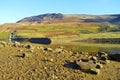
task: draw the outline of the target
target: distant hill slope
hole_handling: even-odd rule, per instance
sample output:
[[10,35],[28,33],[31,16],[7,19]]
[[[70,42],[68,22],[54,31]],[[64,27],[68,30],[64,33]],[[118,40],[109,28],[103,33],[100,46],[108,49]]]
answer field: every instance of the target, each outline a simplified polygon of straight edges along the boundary
[[63,14],[57,13],[59,14],[53,13],[51,14],[44,14],[36,16],[27,17],[22,19],[18,21],[17,22],[17,23],[24,22],[35,22],[42,23],[44,21],[56,20],[60,20],[64,18]]
[[78,14],[68,14],[54,13],[51,13],[47,14],[43,14],[35,16],[27,17],[22,19],[16,22],[19,23],[23,23],[27,22],[34,23],[52,23],[67,22],[82,22],[80,21],[89,22],[101,22],[116,23],[120,23],[120,14],[112,15],[92,15]]

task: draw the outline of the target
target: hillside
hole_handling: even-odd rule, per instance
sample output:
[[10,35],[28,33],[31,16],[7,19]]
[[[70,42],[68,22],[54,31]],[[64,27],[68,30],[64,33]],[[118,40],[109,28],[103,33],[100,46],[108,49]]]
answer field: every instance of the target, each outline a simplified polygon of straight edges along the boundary
[[39,23],[50,23],[48,24],[53,23],[59,23],[63,22],[61,23],[72,22],[98,22],[102,23],[100,22],[115,23],[120,23],[120,15],[119,14],[111,15],[93,15],[79,14],[68,14],[54,13],[51,13],[47,14],[43,14],[35,16],[27,17],[22,19],[16,22],[19,23],[24,23],[22,22],[26,23],[24,22],[36,23],[34,22]]

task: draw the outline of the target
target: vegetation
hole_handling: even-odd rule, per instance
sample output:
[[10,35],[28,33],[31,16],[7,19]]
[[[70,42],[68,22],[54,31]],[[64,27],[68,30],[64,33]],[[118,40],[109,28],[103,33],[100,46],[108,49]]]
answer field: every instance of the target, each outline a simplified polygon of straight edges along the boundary
[[5,38],[5,39],[9,38],[9,36],[10,32],[0,32],[0,38]]
[[[120,38],[120,32],[118,31],[117,31],[112,32],[113,28],[115,31],[115,29],[119,30],[117,29],[117,25],[107,24],[108,25],[104,24],[103,24],[100,26],[93,23],[87,24],[89,23],[84,23],[83,25],[83,23],[78,25],[78,23],[61,23],[57,24],[39,24],[29,25],[17,27],[14,29],[12,30],[16,31],[15,36],[23,37],[28,38],[46,38],[46,37],[51,39],[52,41],[51,47],[52,46],[64,44],[63,46],[73,46],[70,49],[72,48],[73,50],[80,51],[91,51],[95,52],[100,50],[101,48],[104,49],[103,44],[99,45],[100,44],[92,44],[88,43],[74,42],[77,40],[87,40],[95,38]],[[10,29],[10,31],[6,29],[5,28],[4,26],[4,32],[2,32],[0,34],[0,38],[7,38],[5,39],[9,38],[9,34],[11,31]],[[116,46],[111,45],[111,46],[108,43],[108,46],[104,46],[108,49],[109,49],[109,47],[113,46],[112,48],[116,48],[117,44]],[[6,30],[9,32],[5,32]],[[120,48],[119,46],[118,48]]]

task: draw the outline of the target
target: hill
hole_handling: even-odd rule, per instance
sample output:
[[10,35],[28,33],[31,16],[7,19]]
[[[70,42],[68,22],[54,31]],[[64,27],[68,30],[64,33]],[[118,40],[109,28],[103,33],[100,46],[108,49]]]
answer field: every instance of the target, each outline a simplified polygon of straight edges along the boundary
[[79,14],[68,14],[54,13],[51,13],[47,14],[43,14],[35,16],[27,17],[22,19],[16,22],[19,23],[23,23],[27,22],[34,23],[60,23],[63,22],[61,23],[72,22],[97,22],[102,23],[100,22],[114,23],[118,23],[116,24],[120,23],[120,14],[110,15],[93,15]]

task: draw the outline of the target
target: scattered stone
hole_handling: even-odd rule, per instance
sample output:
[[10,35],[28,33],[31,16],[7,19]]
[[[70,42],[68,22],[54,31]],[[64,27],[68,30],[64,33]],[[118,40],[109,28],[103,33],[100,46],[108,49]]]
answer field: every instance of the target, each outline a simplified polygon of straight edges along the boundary
[[32,54],[30,53],[25,53],[25,57],[28,58],[30,58]]
[[73,52],[73,54],[78,54],[78,52]]
[[68,53],[72,54],[73,52],[72,51],[68,51]]
[[61,46],[59,48],[63,49],[65,47]]
[[55,60],[51,59],[50,58],[50,62],[53,62]]
[[13,45],[15,47],[20,47],[21,44],[19,42],[15,41]]
[[63,51],[66,53],[68,53],[68,51],[66,50]]
[[44,67],[45,71],[47,68],[48,67]]
[[108,59],[108,57],[103,55],[101,56],[101,60],[105,60],[104,61]]
[[107,64],[107,62],[105,61],[100,61],[101,64]]
[[98,69],[92,68],[94,69],[90,69],[90,73],[93,74],[99,74],[100,72],[100,70]]
[[98,57],[100,57],[104,55],[104,56],[108,56],[109,55],[105,52],[98,52]]
[[84,52],[80,52],[80,54],[84,54]]
[[24,53],[20,55],[17,55],[17,57],[25,58],[26,54],[25,56],[25,53]]
[[44,51],[48,51],[52,52],[54,50],[51,48],[44,48]]
[[33,46],[29,44],[28,44],[24,47],[29,49],[33,48]]
[[84,62],[88,62],[90,60],[87,58],[82,58],[81,60]]
[[97,61],[97,57],[93,56],[89,58],[91,59],[89,60]]
[[40,46],[41,47],[39,47],[42,51],[44,48]]
[[35,51],[31,50],[29,51],[32,53]]
[[64,50],[60,48],[56,48],[55,51],[57,53],[62,53]]
[[98,63],[97,65],[96,63],[96,68],[99,69],[103,68],[103,65]]
[[24,51],[20,49],[21,50],[17,50],[20,52]]
[[22,58],[30,57],[32,55],[29,53],[23,53],[15,56]]
[[24,48],[26,46],[23,44],[22,43],[20,47]]

